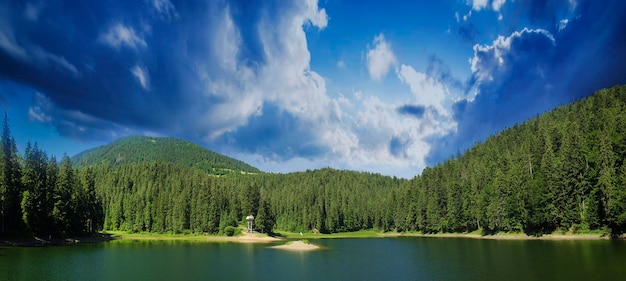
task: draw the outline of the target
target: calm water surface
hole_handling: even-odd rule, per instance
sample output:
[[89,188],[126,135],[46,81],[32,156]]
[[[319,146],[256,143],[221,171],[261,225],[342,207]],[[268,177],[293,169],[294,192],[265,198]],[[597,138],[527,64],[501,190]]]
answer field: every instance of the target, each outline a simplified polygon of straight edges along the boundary
[[504,241],[449,238],[387,238],[383,239],[344,239],[310,240],[325,249],[312,252],[291,252],[268,248],[267,244],[214,243],[157,241],[113,241],[104,243],[36,248],[0,248],[0,280],[240,280],[470,280],[624,280],[626,273],[626,241]]

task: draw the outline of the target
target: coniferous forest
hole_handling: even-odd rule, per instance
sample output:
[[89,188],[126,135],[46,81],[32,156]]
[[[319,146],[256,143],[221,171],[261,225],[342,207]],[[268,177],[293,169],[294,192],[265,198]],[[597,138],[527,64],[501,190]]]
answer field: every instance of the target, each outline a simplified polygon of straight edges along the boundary
[[[324,233],[373,229],[381,231],[419,231],[425,233],[482,231],[486,234],[500,232],[523,232],[529,235],[539,235],[559,231],[600,230],[609,235],[623,234],[626,228],[626,86],[615,86],[571,104],[563,106],[505,130],[474,146],[463,154],[426,169],[413,179],[408,180],[368,173],[325,169],[285,174],[257,172],[241,162],[212,163],[222,171],[241,171],[215,174],[213,166],[197,165],[185,160],[115,155],[137,160],[120,163],[95,158],[72,165],[70,159],[65,156],[59,165],[54,157],[49,157],[35,145],[27,145],[23,155],[18,154],[15,143],[10,134],[6,117],[2,135],[1,188],[2,233],[30,232],[36,235],[89,233],[98,230],[123,230],[136,232],[221,233],[225,227],[240,224],[246,215],[254,214],[257,229],[263,233],[274,230],[305,231],[315,229]],[[134,142],[119,142],[133,147],[108,147],[117,151],[143,151],[146,145],[163,140],[156,138],[152,141]],[[187,155],[180,147],[170,150],[165,145],[160,152],[177,156]]]
[[25,148],[23,156],[18,154],[15,140],[11,136],[7,118],[5,114],[0,144],[0,235],[5,236],[22,236],[30,234],[40,237],[59,236],[72,236],[93,233],[102,229],[103,217],[103,207],[95,189],[95,176],[91,167],[76,169],[72,167],[70,158],[65,155],[59,164],[54,156],[48,157],[45,152],[38,148],[37,144],[31,145],[29,142]]

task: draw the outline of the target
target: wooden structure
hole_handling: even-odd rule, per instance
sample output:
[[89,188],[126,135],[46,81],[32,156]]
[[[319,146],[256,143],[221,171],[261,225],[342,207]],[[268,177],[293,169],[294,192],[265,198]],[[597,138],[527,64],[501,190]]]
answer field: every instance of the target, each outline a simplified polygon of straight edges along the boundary
[[246,217],[247,223],[248,221],[247,227],[248,233],[252,233],[253,231],[253,224],[254,216],[250,215]]

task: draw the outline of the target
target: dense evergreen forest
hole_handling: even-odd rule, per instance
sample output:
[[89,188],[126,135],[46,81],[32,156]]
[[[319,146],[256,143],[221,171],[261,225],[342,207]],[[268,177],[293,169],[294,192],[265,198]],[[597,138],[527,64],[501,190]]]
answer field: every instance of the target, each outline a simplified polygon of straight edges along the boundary
[[72,162],[76,165],[96,165],[107,162],[113,165],[121,165],[130,163],[153,162],[171,163],[176,165],[198,169],[216,175],[222,175],[237,172],[260,173],[258,169],[244,162],[213,152],[193,143],[183,140],[167,137],[159,138],[155,137],[135,136],[130,136],[119,139],[109,144],[82,152],[72,158]]
[[[66,157],[59,166],[35,146],[27,148],[24,157],[20,158],[9,135],[6,119],[2,137],[2,220],[9,228],[22,224],[35,233],[58,232],[88,232],[94,229],[186,233],[221,233],[225,227],[242,223],[245,215],[255,215],[257,230],[270,233],[273,229],[296,231],[316,230],[326,233],[372,229],[381,231],[460,232],[482,231],[487,234],[502,231],[539,235],[556,231],[600,230],[610,235],[619,235],[626,230],[626,98],[626,86],[616,86],[569,105],[562,106],[488,138],[484,143],[479,143],[461,155],[429,168],[409,181],[376,174],[326,169],[286,174],[256,173],[231,173],[219,177],[194,167],[193,161],[148,161],[129,152],[145,150],[141,146],[152,145],[152,138],[139,138],[123,155],[132,161],[121,163],[97,157],[82,163],[92,163],[72,169]],[[175,158],[187,153],[169,147],[163,154],[176,152]],[[76,210],[68,218],[69,210]]]
[[102,195],[105,208],[105,229],[135,231],[219,233],[227,226],[235,226],[250,214],[254,215],[257,228],[263,232],[269,232],[274,228],[296,231],[315,229],[322,232],[333,232],[377,228],[384,224],[389,199],[388,194],[402,182],[406,181],[379,175],[329,169],[288,174],[263,174],[222,177],[211,176],[196,170],[160,163],[144,163],[119,166],[102,165],[95,168],[97,190]]
[[426,232],[443,232],[483,230],[487,233],[501,231],[522,231],[530,235],[538,235],[559,230],[603,229],[607,233],[617,235],[623,233],[626,227],[626,129],[626,86],[617,86],[599,92],[575,103],[561,107],[490,137],[483,144],[477,144],[463,155],[423,171],[421,175],[403,186],[393,194],[396,213],[393,225],[384,229],[415,230]]
[[86,167],[79,170],[72,168],[70,158],[65,155],[59,165],[54,156],[49,157],[35,144],[26,146],[23,158],[18,154],[15,141],[11,136],[7,117],[5,113],[2,133],[0,140],[0,237],[34,235],[39,237],[60,236],[72,236],[93,233],[101,229],[104,218],[102,205],[96,193],[94,175],[90,167]]

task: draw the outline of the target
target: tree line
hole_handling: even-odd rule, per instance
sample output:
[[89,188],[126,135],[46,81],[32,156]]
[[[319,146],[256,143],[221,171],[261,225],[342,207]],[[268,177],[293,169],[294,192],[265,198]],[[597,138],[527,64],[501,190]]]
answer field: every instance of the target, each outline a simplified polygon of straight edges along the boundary
[[95,179],[91,167],[86,167],[78,170],[73,168],[69,157],[65,155],[59,164],[54,156],[49,157],[35,144],[28,143],[23,156],[19,155],[15,141],[11,135],[7,117],[5,113],[0,145],[0,236],[20,236],[31,234],[39,237],[60,236],[70,236],[94,233],[102,228],[103,216],[102,206],[95,191]]
[[233,175],[226,177],[216,177],[200,171],[170,164],[157,163],[140,163],[116,166],[106,164],[95,167],[96,189],[101,196],[105,209],[104,229],[137,232],[207,233],[214,234],[222,233],[225,227],[243,224],[247,215],[254,215],[256,229],[262,232],[272,232],[274,228],[293,231],[304,231],[314,229],[324,233],[380,228],[386,220],[387,191],[406,180],[365,173],[327,169],[288,174]]

